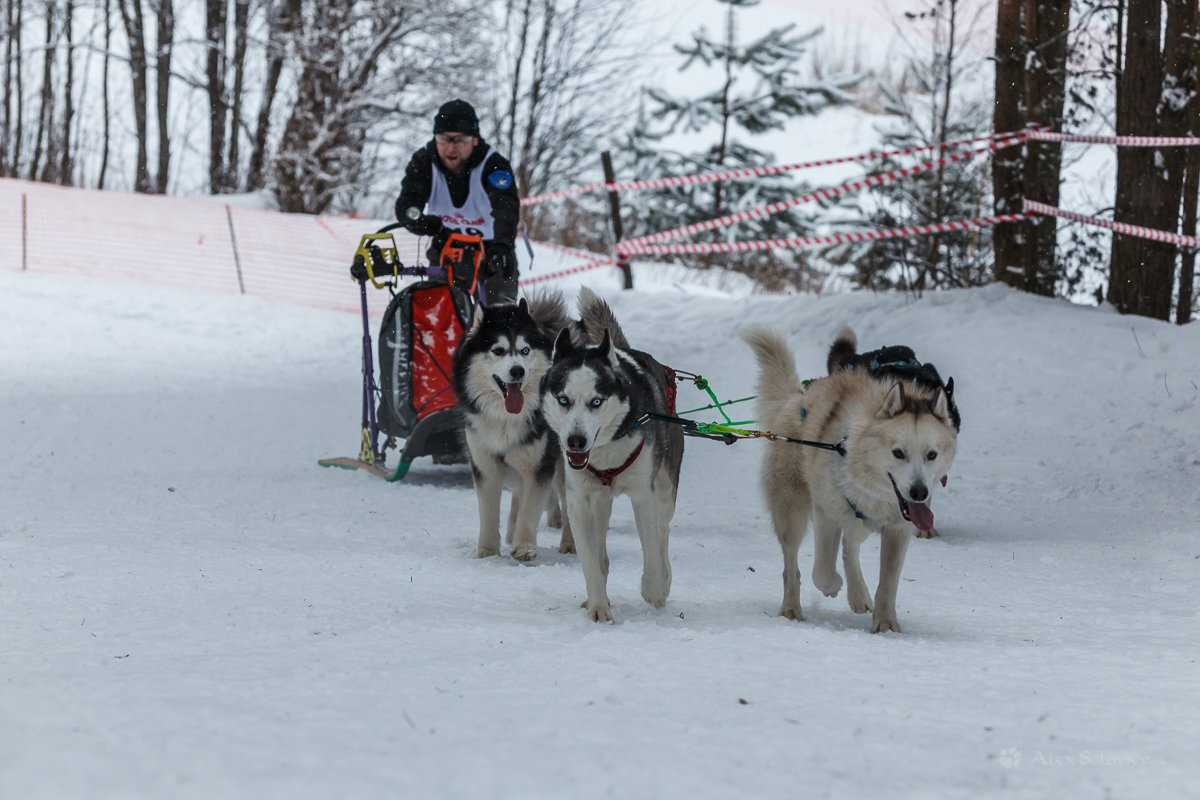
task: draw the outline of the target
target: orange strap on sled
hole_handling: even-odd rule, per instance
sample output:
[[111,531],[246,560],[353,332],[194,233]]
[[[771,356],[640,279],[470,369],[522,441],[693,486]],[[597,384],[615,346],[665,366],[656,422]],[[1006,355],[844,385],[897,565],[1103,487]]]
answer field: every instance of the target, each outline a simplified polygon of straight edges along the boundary
[[[476,288],[479,271],[484,255],[482,237],[454,231],[450,234],[439,255],[439,262],[447,274],[447,281],[453,285],[457,285],[455,267],[466,267],[469,271],[470,285],[466,293],[473,294]],[[468,257],[470,253],[469,263],[465,263]]]

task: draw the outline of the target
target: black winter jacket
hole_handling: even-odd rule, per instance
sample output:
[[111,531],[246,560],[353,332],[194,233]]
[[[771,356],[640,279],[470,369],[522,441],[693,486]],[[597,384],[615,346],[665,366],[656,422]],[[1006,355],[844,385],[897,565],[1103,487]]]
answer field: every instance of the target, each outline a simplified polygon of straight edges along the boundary
[[[452,202],[458,207],[465,203],[469,190],[469,178],[471,171],[482,161],[490,146],[482,138],[459,175],[446,169],[437,153],[436,144],[432,139],[422,148],[413,153],[407,166],[395,208],[396,218],[403,222],[405,211],[414,206],[423,211],[432,191],[431,164],[436,165],[446,178]],[[493,210],[495,241],[513,248],[518,228],[520,201],[515,179],[508,181],[504,188],[497,187],[488,179],[494,172],[503,171],[513,174],[509,161],[497,152],[493,152],[484,168],[482,184]]]

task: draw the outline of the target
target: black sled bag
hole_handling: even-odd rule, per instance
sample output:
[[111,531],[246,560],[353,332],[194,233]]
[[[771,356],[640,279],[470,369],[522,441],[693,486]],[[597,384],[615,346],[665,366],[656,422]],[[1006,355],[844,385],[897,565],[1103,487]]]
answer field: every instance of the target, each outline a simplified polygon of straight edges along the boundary
[[457,403],[453,387],[452,359],[471,317],[471,301],[465,293],[444,283],[423,281],[408,286],[394,296],[383,317],[378,342],[381,401],[379,405],[378,425],[385,434],[407,439],[419,421],[437,411],[454,408]]

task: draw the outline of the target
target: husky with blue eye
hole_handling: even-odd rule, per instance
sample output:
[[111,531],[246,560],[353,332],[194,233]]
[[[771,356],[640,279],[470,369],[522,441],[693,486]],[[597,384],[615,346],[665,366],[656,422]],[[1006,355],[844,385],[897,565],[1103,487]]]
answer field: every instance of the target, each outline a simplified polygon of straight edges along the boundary
[[476,308],[469,328],[456,350],[453,367],[456,398],[465,418],[464,437],[470,459],[479,511],[480,526],[476,558],[498,555],[501,549],[499,526],[502,489],[506,484],[513,489],[506,538],[514,558],[521,561],[532,561],[537,555],[536,530],[543,508],[547,508],[549,524],[563,526],[558,552],[575,552],[570,522],[559,511],[558,495],[562,488],[562,470],[559,441],[542,414],[539,384],[549,366],[555,334],[571,323],[560,295],[547,292],[510,304]]
[[[836,451],[779,440],[766,443],[761,482],[784,559],[784,596],[779,615],[792,619],[804,619],[799,597],[800,577],[797,552],[811,519],[815,535],[814,585],[829,598],[837,595],[844,583],[836,568],[836,555],[841,548],[850,606],[855,613],[872,613],[872,632],[900,631],[896,611],[897,590],[908,543],[914,535],[933,531],[934,518],[929,504],[936,484],[944,484],[955,457],[958,416],[946,387],[915,373],[847,368],[855,357],[856,337],[851,329],[843,328],[830,350],[828,377],[802,382],[798,376],[792,351],[779,333],[755,325],[741,334],[756,354],[760,370],[757,391],[760,426],[782,436],[838,446]],[[873,530],[882,536],[879,581],[873,599],[859,566],[859,546]]]
[[664,606],[672,583],[668,552],[669,527],[675,507],[683,450],[683,432],[678,426],[642,419],[645,412],[669,413],[670,379],[665,368],[648,354],[631,349],[608,304],[585,287],[579,298],[580,321],[572,328],[562,330],[554,345],[552,363],[543,380],[543,414],[562,446],[561,459],[565,466],[566,506],[586,584],[587,598],[584,605],[590,618],[598,622],[613,620],[607,590],[608,560],[606,536],[613,498],[623,493],[630,497],[643,553],[642,597],[656,609]]

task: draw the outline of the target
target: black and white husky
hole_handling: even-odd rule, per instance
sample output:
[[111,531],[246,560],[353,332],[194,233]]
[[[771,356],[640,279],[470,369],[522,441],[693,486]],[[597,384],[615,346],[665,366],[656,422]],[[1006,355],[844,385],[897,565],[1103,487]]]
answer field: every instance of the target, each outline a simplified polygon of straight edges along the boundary
[[[555,485],[563,486],[559,440],[546,423],[540,406],[539,383],[550,364],[555,333],[570,323],[561,296],[545,292],[518,303],[477,308],[469,328],[456,350],[454,361],[454,384],[459,406],[465,417],[464,437],[470,459],[479,511],[480,527],[476,558],[500,554],[499,518],[502,489],[507,483],[513,490],[506,537],[513,557],[526,562],[537,556],[536,529],[543,508],[548,508],[551,526],[560,523]],[[558,552],[575,552],[569,520],[561,519],[562,535]]]
[[630,497],[643,553],[642,597],[654,607],[662,608],[670,591],[671,573],[668,555],[669,525],[674,512],[683,451],[683,429],[660,422],[641,422],[645,412],[668,413],[669,379],[664,368],[648,354],[632,350],[607,303],[585,287],[580,294],[578,328],[562,330],[555,343],[552,364],[543,381],[543,407],[546,420],[561,442],[565,464],[566,506],[586,583],[587,599],[584,605],[590,618],[596,622],[613,620],[606,587],[609,563],[605,541],[613,498],[622,493]]

